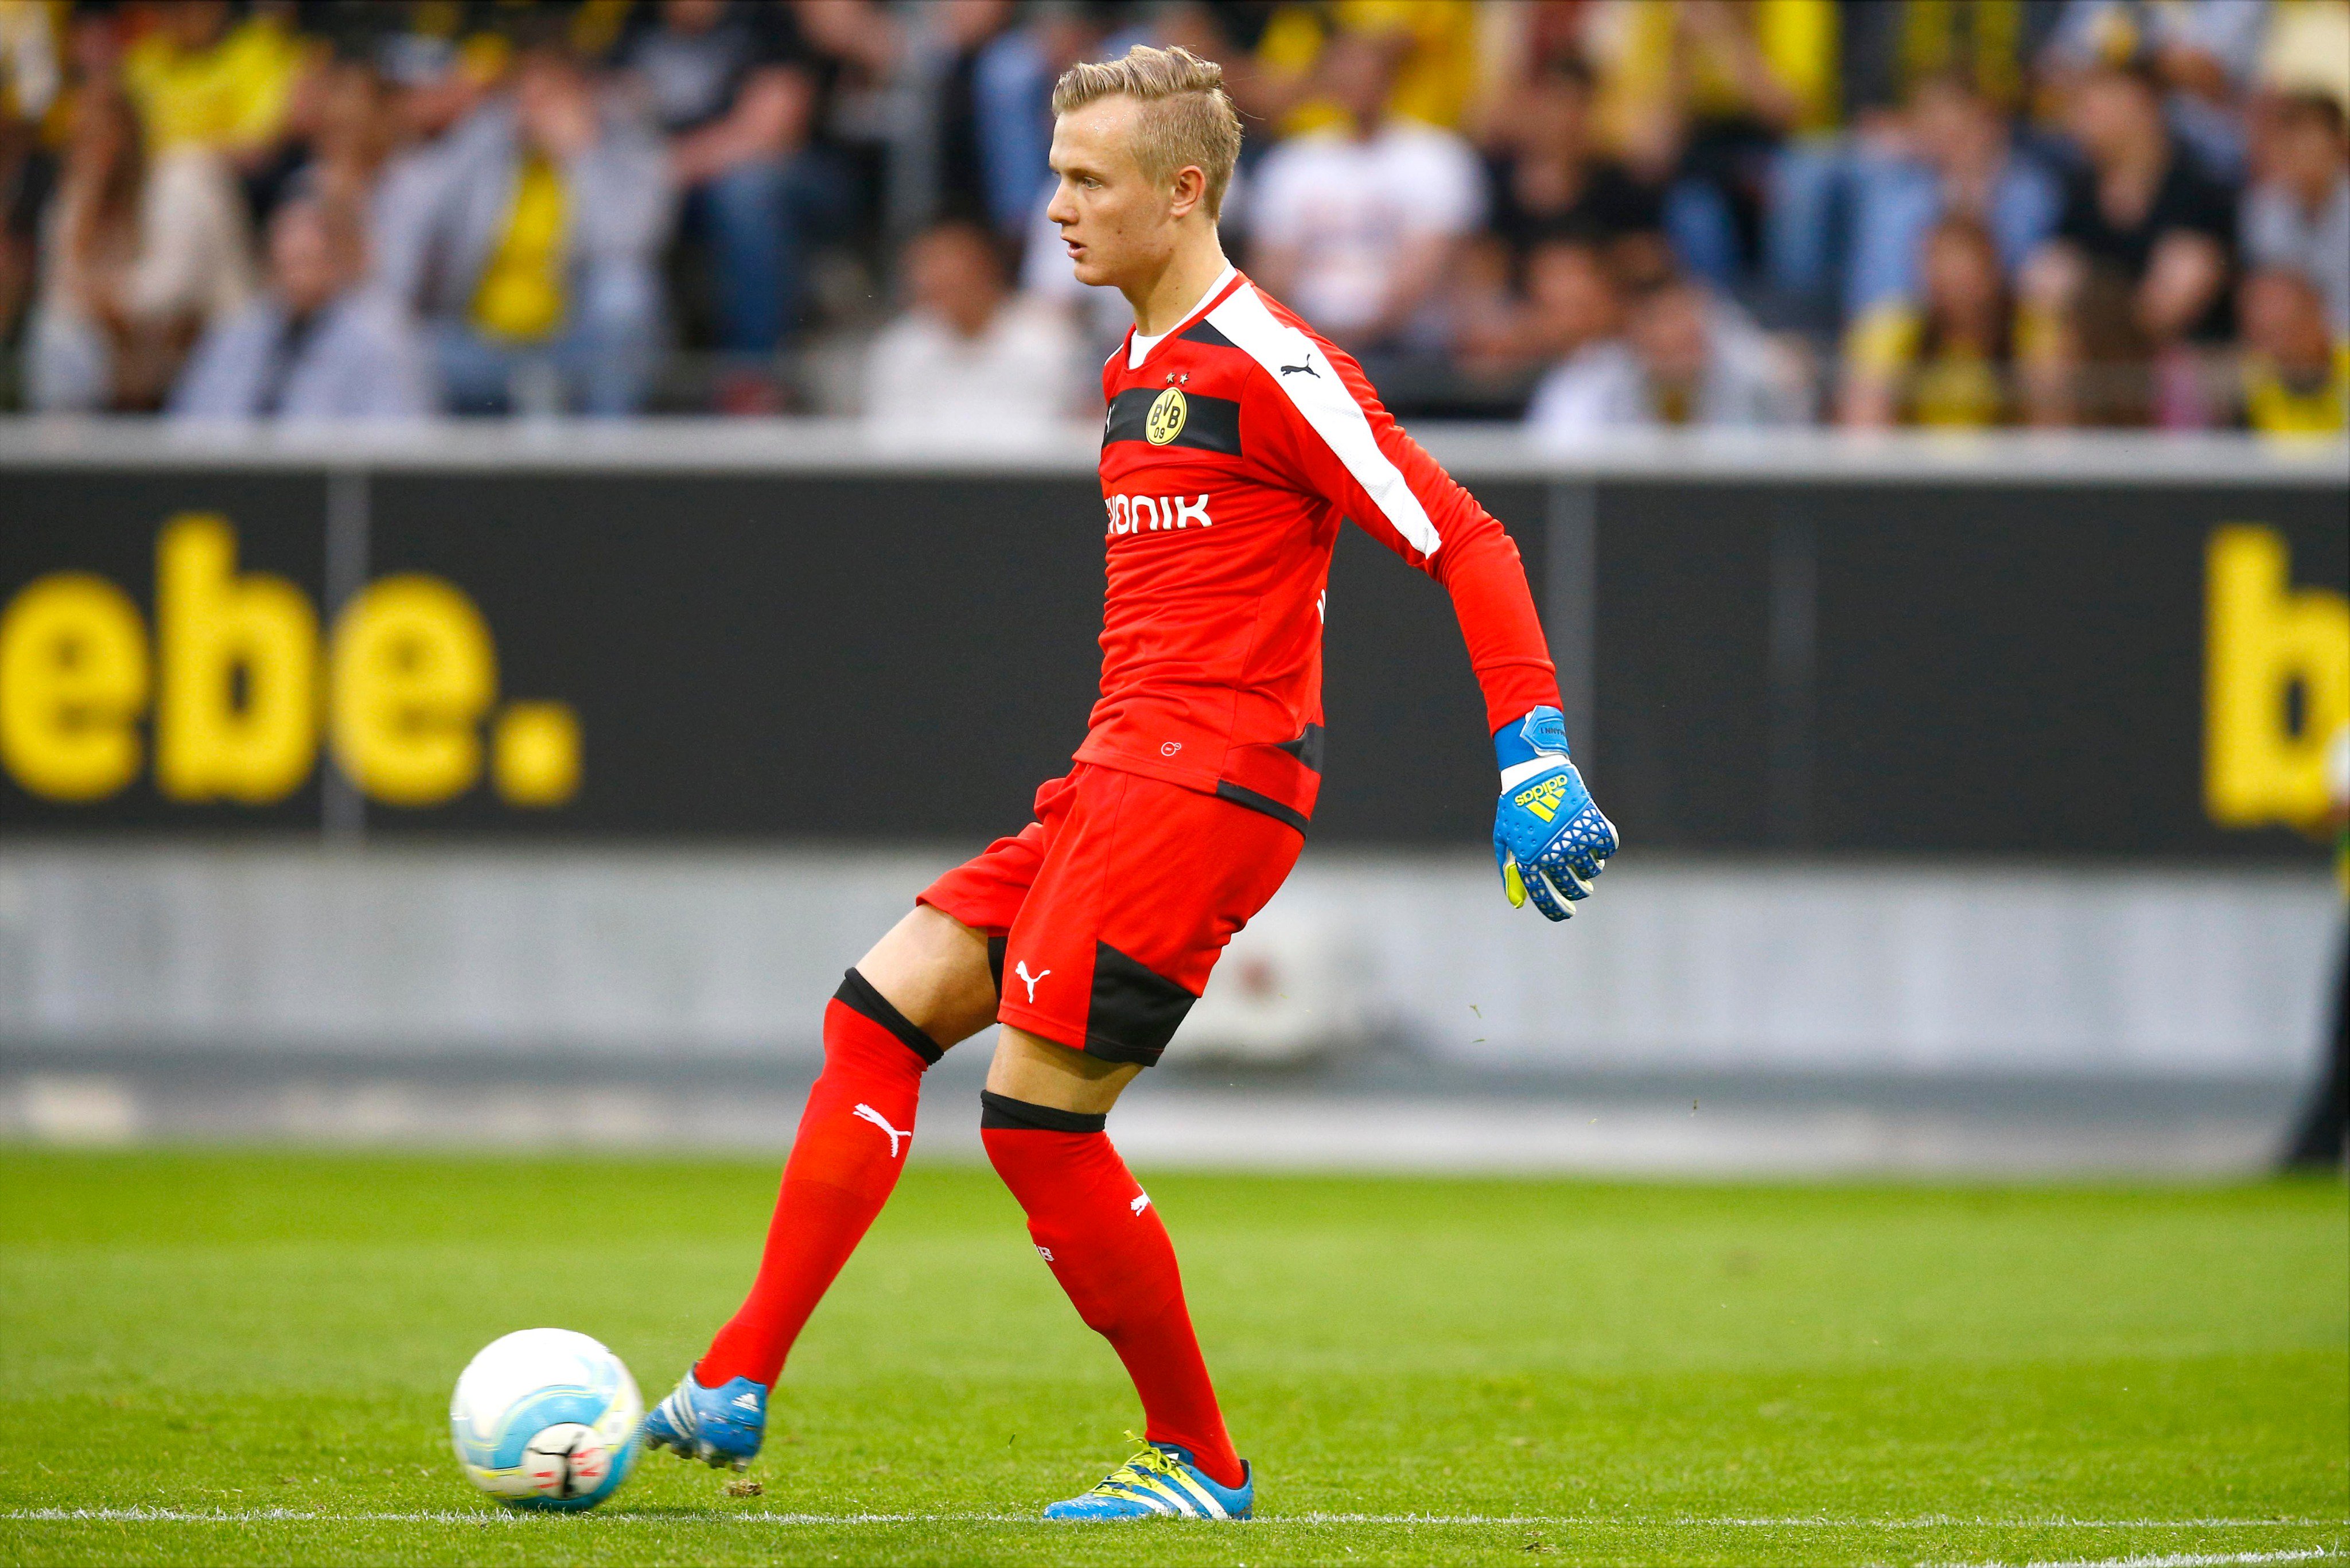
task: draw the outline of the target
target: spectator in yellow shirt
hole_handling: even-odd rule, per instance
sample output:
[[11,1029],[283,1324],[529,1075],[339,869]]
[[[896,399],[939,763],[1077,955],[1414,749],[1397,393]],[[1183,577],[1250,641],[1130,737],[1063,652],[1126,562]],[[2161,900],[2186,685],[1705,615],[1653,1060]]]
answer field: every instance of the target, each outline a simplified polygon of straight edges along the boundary
[[282,133],[309,50],[273,13],[258,12],[234,25],[225,0],[178,0],[156,9],[155,26],[129,47],[120,64],[122,78],[145,123],[150,149],[158,154],[188,145],[213,149],[249,169],[266,157]]
[[648,389],[662,318],[659,261],[673,212],[663,145],[629,102],[603,92],[557,36],[550,35],[519,51],[511,88],[491,97],[449,133],[392,170],[380,202],[380,282],[425,322],[450,400],[461,413],[567,407],[614,416],[639,410]]
[[1604,12],[1585,36],[1601,82],[1598,118],[1627,162],[1650,181],[1669,182],[1664,220],[1680,263],[1719,289],[1734,289],[1743,281],[1759,252],[1762,208],[1774,150],[1792,133],[1828,130],[1836,120],[1836,11],[1832,0],[1678,0],[1671,4],[1638,0]]
[[1478,8],[1468,0],[1336,0],[1329,5],[1284,5],[1275,7],[1256,45],[1257,64],[1267,76],[1288,80],[1302,97],[1280,117],[1280,130],[1285,136],[1346,125],[1350,112],[1319,78],[1328,45],[1336,36],[1392,39],[1396,65],[1383,113],[1448,130],[1460,128],[1477,76]]
[[2302,273],[2284,267],[2269,267],[2254,272],[2241,287],[2238,306],[2243,342],[2240,369],[2243,423],[2252,430],[2273,437],[2338,434],[2350,428],[2345,414],[2350,408],[2350,341],[2334,339],[2329,330],[2324,298],[2314,282]]
[[1934,224],[1921,244],[1921,301],[1889,303],[1864,316],[1847,334],[1839,418],[1848,426],[1877,427],[1900,423],[1941,427],[1985,427],[2009,421],[2008,346],[2012,311],[1995,240],[1987,227],[1974,217],[1953,214]]

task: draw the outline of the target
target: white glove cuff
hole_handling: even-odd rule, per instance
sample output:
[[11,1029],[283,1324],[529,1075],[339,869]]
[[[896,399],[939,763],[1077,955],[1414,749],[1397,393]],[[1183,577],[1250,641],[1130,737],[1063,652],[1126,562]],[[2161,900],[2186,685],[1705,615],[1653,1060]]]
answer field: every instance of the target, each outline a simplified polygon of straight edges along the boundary
[[1569,761],[1567,754],[1563,753],[1544,753],[1526,761],[1513,764],[1501,772],[1501,790],[1506,793],[1529,779],[1548,772]]

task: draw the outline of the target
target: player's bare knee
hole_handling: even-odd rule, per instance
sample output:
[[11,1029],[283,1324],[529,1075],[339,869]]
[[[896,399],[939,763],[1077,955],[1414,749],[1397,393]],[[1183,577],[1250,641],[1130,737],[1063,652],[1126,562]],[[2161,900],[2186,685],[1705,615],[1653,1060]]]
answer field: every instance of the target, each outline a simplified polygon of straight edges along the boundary
[[1141,1068],[1136,1064],[1109,1062],[1006,1024],[1000,1032],[985,1086],[990,1093],[1052,1109],[1091,1114],[1107,1113]]
[[881,996],[944,1049],[967,1038],[993,1020],[997,1002],[985,936],[928,905],[918,905],[859,959],[855,968]]

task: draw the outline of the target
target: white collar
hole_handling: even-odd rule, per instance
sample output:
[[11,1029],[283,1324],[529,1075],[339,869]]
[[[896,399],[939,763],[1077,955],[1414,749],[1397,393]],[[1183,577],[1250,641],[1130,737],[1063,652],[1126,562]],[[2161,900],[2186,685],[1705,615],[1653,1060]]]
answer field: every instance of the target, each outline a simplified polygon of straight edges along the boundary
[[1129,370],[1139,368],[1149,352],[1169,337],[1185,328],[1208,303],[1216,297],[1236,275],[1236,266],[1230,262],[1202,295],[1174,326],[1158,335],[1146,337],[1137,332],[1129,338],[1128,359]]

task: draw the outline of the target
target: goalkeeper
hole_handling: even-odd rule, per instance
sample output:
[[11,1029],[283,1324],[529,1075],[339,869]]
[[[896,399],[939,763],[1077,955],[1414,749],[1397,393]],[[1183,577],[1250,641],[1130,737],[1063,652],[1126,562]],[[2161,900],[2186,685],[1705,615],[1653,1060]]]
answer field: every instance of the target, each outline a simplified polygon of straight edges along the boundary
[[986,1152],[1024,1211],[1036,1249],[1086,1323],[1107,1338],[1133,1379],[1147,1417],[1143,1445],[1097,1488],[1045,1510],[1058,1520],[1247,1516],[1254,1479],[1230,1439],[1189,1317],[1169,1234],[1103,1130],[1119,1093],[1164,1050],[1228,940],[1278,889],[1299,855],[1321,777],[1321,627],[1336,535],[1348,519],[1442,585],[1451,598],[1483,696],[1502,783],[1492,843],[1506,897],[1561,921],[1589,891],[1618,843],[1569,759],[1553,670],[1517,551],[1503,527],[1394,423],[1356,363],[1225,261],[1216,219],[1242,138],[1219,68],[1183,51],[1138,47],[1118,61],[1072,67],[1055,88],[1052,217],[1080,281],[1121,290],[1136,325],[1103,371],[1107,416],[1100,458],[1107,573],[1101,693],[1070,772],[1037,791],[1034,822],[940,878],[847,975],[824,1021],[825,1064],[799,1127],[756,1280],[743,1306],[646,1424],[648,1441],[714,1464],[745,1464],[761,1443],[766,1403],[795,1336],[892,1190],[907,1154],[923,1072],[960,1040],[1001,1023],[981,1107]]

